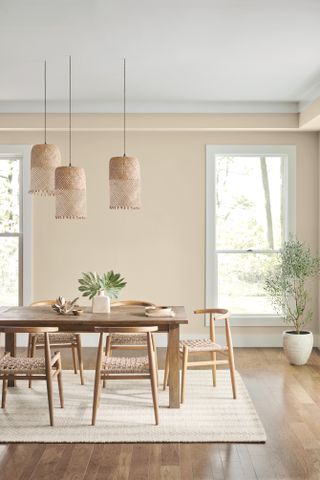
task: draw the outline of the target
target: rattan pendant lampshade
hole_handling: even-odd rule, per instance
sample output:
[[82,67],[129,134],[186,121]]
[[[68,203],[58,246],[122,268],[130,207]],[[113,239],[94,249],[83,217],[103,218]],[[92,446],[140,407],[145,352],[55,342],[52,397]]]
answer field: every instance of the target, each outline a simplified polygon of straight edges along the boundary
[[72,130],[71,121],[72,117],[71,106],[71,57],[69,57],[69,166],[61,166],[56,169],[55,174],[56,215],[55,219],[86,219],[86,177],[84,169],[81,167],[76,167],[71,165],[72,153]]
[[60,151],[57,145],[47,143],[47,74],[46,61],[44,61],[44,143],[40,144],[34,145],[31,151],[31,165],[30,188],[29,192],[33,194],[44,195],[55,195],[55,170],[61,163],[61,156]]
[[109,180],[110,202],[110,209],[141,209],[141,177],[139,160],[135,157],[126,156],[126,73],[126,61],[124,58],[123,65],[123,139],[124,153],[122,157],[111,157],[109,164]]

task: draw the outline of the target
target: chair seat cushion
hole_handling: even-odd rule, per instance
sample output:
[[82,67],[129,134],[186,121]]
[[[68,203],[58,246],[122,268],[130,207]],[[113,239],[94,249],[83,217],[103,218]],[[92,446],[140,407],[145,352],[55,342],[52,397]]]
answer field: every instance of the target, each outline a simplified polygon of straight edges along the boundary
[[45,365],[45,358],[13,357],[7,355],[0,359],[0,375],[11,373],[22,374],[46,374]]
[[183,351],[184,346],[188,347],[188,350],[194,352],[201,352],[205,351],[212,352],[226,351],[228,347],[222,346],[214,342],[209,339],[191,339],[189,340],[184,340],[180,341],[180,351]]
[[[59,332],[57,333],[53,333],[49,334],[49,340],[50,344],[66,344],[73,343],[76,341],[76,337],[74,333],[64,332]],[[44,334],[36,334],[37,338],[36,344],[44,344]]]
[[144,334],[138,334],[132,333],[134,334],[112,334],[111,339],[111,345],[116,346],[121,345],[128,346],[126,345],[133,346],[147,346],[147,336]]
[[103,362],[102,367],[104,373],[117,374],[149,374],[149,364],[147,356],[143,357],[121,357],[110,356],[105,357]]

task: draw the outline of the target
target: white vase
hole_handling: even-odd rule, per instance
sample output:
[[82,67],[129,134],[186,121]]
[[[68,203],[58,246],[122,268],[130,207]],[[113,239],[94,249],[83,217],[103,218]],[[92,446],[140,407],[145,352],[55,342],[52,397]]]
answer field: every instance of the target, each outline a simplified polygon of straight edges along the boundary
[[106,295],[105,294],[104,290],[100,290],[98,294],[93,298],[92,303],[92,312],[95,313],[110,313],[110,297]]
[[304,365],[308,360],[310,356],[313,346],[313,336],[312,332],[308,331],[304,331],[298,334],[292,331],[283,331],[283,344],[284,352],[291,365]]

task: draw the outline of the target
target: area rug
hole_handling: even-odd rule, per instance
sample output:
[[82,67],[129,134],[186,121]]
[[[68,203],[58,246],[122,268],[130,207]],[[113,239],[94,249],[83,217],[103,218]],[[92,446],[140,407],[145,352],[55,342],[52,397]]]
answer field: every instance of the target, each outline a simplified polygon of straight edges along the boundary
[[[19,382],[18,386],[9,389],[6,408],[0,411],[0,443],[95,443],[176,442],[209,442],[262,443],[266,441],[266,434],[239,372],[236,377],[238,398],[233,401],[228,371],[217,370],[217,387],[212,386],[211,370],[192,370],[187,373],[186,401],[179,409],[168,409],[168,392],[159,387],[159,403],[160,425],[154,426],[153,408],[149,380],[138,380],[108,381],[106,389],[102,390],[101,401],[97,416],[96,426],[91,426],[94,371],[85,371],[85,385],[81,386],[77,375],[70,371],[65,371],[63,375],[65,405],[64,409],[59,408],[57,385],[54,385],[55,401],[55,426],[50,428],[49,423],[45,382],[33,382],[32,390],[27,388],[27,382]],[[158,376],[163,379],[163,371]]]

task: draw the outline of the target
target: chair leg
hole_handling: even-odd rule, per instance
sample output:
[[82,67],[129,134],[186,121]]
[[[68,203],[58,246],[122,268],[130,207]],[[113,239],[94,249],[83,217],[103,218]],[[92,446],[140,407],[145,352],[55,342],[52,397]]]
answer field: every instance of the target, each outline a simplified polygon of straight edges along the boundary
[[159,387],[159,382],[158,367],[158,363],[157,352],[155,340],[154,335],[151,336],[152,340],[152,346],[154,354],[155,364],[155,368],[157,384],[157,387]]
[[102,379],[99,384],[98,396],[97,403],[97,408],[99,408],[100,407],[101,395],[102,388],[103,384]]
[[156,425],[159,425],[158,398],[158,390],[156,370],[155,363],[155,353],[154,355],[152,336],[150,332],[148,332],[148,355],[149,361],[150,377],[152,394],[154,409],[155,421]]
[[78,360],[80,375],[81,385],[84,385],[84,378],[83,361],[82,356],[81,339],[80,334],[77,334],[76,336],[77,340],[76,349],[77,347]]
[[234,399],[238,398],[237,397],[236,383],[235,376],[235,367],[234,362],[233,351],[231,350],[230,349],[228,358],[229,362],[229,365],[231,380],[233,396]]
[[[111,356],[111,350],[112,346],[111,341],[111,335],[107,335],[106,342],[105,355],[107,356]],[[107,387],[106,386],[106,381],[104,377],[103,382],[103,388]]]
[[[215,388],[216,384],[216,373],[217,367],[215,363],[212,366],[212,375],[213,385]],[[215,362],[216,362],[216,352],[212,352],[211,355],[212,361]]]
[[[36,337],[34,336],[31,337],[30,349],[29,353],[31,358],[33,358],[35,356],[36,348]],[[32,386],[32,380],[30,379],[28,383],[28,387],[31,388]]]
[[76,353],[76,346],[72,345],[71,349],[72,351],[73,365],[74,369],[74,373],[77,374],[77,370]]
[[31,355],[31,341],[32,337],[30,333],[28,336],[27,356],[28,357],[32,356]]
[[185,397],[185,391],[186,377],[188,358],[188,347],[184,346],[183,350],[182,367],[182,371],[181,390],[181,403],[184,403]]
[[53,404],[53,398],[52,375],[53,370],[51,360],[51,355],[50,344],[49,333],[44,332],[44,346],[45,364],[45,368],[47,388],[48,404],[49,409],[50,425],[52,426],[54,425]]
[[94,395],[93,400],[92,421],[92,425],[95,425],[96,421],[96,418],[97,410],[99,403],[99,399],[101,392],[102,381],[101,380],[101,370],[103,350],[103,333],[100,334],[100,335],[98,347],[96,364],[95,377]]
[[234,358],[232,340],[230,328],[228,319],[225,320],[226,335],[228,350],[228,360],[230,372],[232,388],[233,396],[234,399],[238,398],[237,397],[236,385],[235,374],[235,369]]
[[168,349],[167,347],[165,362],[164,380],[163,383],[163,390],[166,390],[167,384],[168,386],[169,378],[169,354]]
[[99,378],[100,376],[100,372],[96,372],[95,380],[94,395],[93,403],[92,420],[92,425],[95,425],[96,421],[97,410],[100,404],[101,389],[102,383],[101,379]]
[[112,348],[111,341],[111,335],[109,335],[111,334],[107,335],[106,339],[105,354],[106,356],[110,356],[111,354],[111,346]]
[[4,377],[3,380],[2,397],[2,401],[1,408],[5,408],[6,404],[7,390],[8,381],[7,377]]
[[57,368],[58,366],[59,372],[57,375],[58,386],[59,392],[60,404],[61,408],[64,408],[64,398],[63,389],[62,372],[62,368],[61,357],[58,361]]
[[49,409],[50,425],[53,426],[54,426],[54,422],[53,405],[53,395],[52,380],[52,376],[50,371],[48,374],[47,372],[47,377],[46,379],[47,385],[48,405]]

